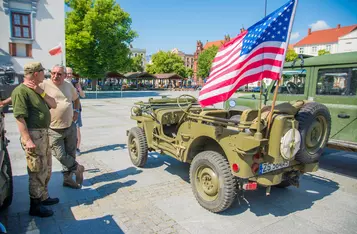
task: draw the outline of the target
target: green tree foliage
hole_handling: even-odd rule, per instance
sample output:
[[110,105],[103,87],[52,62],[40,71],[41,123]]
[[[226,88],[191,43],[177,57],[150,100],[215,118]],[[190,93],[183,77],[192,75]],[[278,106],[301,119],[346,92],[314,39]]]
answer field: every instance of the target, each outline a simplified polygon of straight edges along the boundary
[[199,55],[198,60],[198,65],[197,63],[198,69],[197,74],[199,78],[204,78],[208,77],[210,69],[212,65],[213,60],[217,53],[219,48],[217,46],[213,46],[205,50]]
[[186,77],[192,78],[193,76],[193,69],[189,68],[187,68],[186,71]]
[[323,49],[318,51],[318,56],[326,54],[330,54],[330,52],[325,50],[326,49]]
[[65,20],[66,24],[66,57],[67,65],[73,67],[75,71],[84,76],[92,78],[101,78],[107,71],[122,71],[127,69],[130,64],[129,56],[130,51],[128,46],[137,35],[131,28],[131,19],[128,13],[124,12],[114,0],[65,0],[65,2],[72,10],[68,12]]
[[134,57],[133,56],[130,60],[130,67],[129,72],[143,72],[143,70],[144,70],[142,65],[143,59],[143,57],[140,53],[138,56]]
[[169,51],[170,52],[159,51],[159,52],[153,55],[152,56],[152,64],[147,64],[146,69],[147,72],[152,74],[167,73],[175,73],[183,77],[186,77],[186,68],[184,65],[184,61],[176,54]]
[[294,61],[298,56],[298,55],[295,51],[294,49],[288,49],[288,52],[287,50],[285,61],[287,62]]

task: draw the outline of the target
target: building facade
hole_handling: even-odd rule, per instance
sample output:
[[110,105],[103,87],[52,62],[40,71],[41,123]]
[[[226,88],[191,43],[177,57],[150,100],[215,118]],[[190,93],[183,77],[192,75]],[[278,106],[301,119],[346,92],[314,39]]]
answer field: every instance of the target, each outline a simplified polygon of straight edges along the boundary
[[[64,1],[52,0],[3,0],[0,9],[0,20],[1,24],[0,43],[0,64],[12,66],[15,71],[21,73],[25,63],[33,61],[40,61],[46,69],[50,69],[53,65],[61,63],[61,60],[65,65],[65,8]],[[62,55],[51,56],[48,51],[60,43],[62,44]]]
[[336,28],[333,28],[324,30],[314,31],[312,32],[310,28],[308,30],[307,36],[305,37],[294,45],[294,49],[296,53],[300,54],[304,54],[308,55],[317,56],[319,50],[325,50],[331,53],[331,54],[338,53],[357,51],[357,25],[354,25],[342,27],[339,23]]
[[193,69],[194,67],[194,55],[190,54],[185,54],[184,52],[180,51],[176,48],[175,48],[170,51],[175,54],[176,54],[180,57],[181,57],[184,62],[185,67],[188,68]]
[[131,52],[130,56],[133,57],[142,56],[142,61],[141,66],[145,72],[146,63],[147,65],[147,60],[146,49],[133,48],[130,44],[130,52]]

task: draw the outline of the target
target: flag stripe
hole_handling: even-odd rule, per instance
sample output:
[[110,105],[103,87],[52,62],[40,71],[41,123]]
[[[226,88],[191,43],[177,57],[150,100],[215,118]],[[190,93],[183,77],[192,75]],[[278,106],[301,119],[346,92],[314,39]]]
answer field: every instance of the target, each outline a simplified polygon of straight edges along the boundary
[[237,51],[237,48],[241,48],[242,44],[244,38],[240,39],[242,40],[239,40],[235,43],[234,44],[230,49],[230,50],[225,53],[224,55],[218,56],[216,55],[215,59],[213,60],[212,67],[214,67],[218,65],[229,58],[230,57],[231,57],[230,55],[236,51]]
[[248,32],[245,32],[241,34],[240,35],[229,42],[225,44],[221,47],[219,52],[218,52],[216,56],[217,58],[222,56],[226,54],[227,52],[231,51],[234,46],[235,48],[235,44],[242,40],[247,33]]

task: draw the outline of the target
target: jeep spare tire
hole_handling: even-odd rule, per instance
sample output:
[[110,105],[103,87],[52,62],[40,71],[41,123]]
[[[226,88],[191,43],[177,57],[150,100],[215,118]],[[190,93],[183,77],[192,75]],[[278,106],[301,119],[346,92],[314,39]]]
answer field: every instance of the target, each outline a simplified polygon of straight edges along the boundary
[[296,153],[295,159],[300,162],[305,164],[310,163],[317,162],[321,155],[328,141],[331,129],[331,117],[328,109],[325,105],[315,102],[311,102],[304,105],[299,111],[296,116],[296,119],[299,123],[299,131],[301,135],[301,143],[300,150]]
[[147,142],[146,140],[144,131],[140,128],[139,127],[135,127],[130,129],[128,136],[128,147],[130,158],[133,164],[138,167],[143,167],[146,163],[148,155],[148,149]]

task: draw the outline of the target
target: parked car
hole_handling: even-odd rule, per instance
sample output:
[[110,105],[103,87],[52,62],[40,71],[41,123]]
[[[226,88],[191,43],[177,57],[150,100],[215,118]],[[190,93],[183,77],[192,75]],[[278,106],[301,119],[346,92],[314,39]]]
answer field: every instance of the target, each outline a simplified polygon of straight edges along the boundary
[[[11,96],[12,91],[21,83],[23,82],[23,75],[21,74],[16,73],[14,69],[13,68],[8,66],[0,65],[0,100],[4,100]],[[9,107],[8,105],[2,109],[3,112],[7,114]]]
[[[333,54],[307,58],[301,61],[285,63],[283,71],[283,76],[279,84],[277,103],[299,100],[305,100],[312,101],[324,104],[330,110],[332,121],[331,132],[328,144],[329,147],[347,150],[357,151],[357,52],[348,52],[346,53]],[[231,98],[225,102],[225,108],[232,109],[243,110],[249,108],[258,108],[260,100],[259,95],[244,95],[237,98]],[[262,98],[265,105],[271,105],[274,92],[277,82],[273,81],[268,87]],[[324,124],[320,121],[316,121],[315,126],[318,130]],[[296,67],[292,67],[295,63]]]

